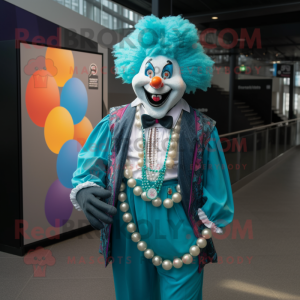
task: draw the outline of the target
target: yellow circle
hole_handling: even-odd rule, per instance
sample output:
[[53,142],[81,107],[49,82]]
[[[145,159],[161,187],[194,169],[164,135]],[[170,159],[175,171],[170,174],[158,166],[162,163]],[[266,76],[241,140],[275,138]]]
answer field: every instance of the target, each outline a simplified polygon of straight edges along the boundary
[[75,125],[74,126],[74,140],[77,140],[81,145],[83,147],[86,141],[93,129],[93,127],[90,121],[87,117],[84,117],[81,122]]
[[58,154],[61,148],[66,141],[73,139],[74,135],[74,124],[71,115],[68,110],[63,107],[57,107],[52,109],[47,118],[45,123],[44,132],[45,140],[47,145],[52,152]]
[[53,48],[49,47],[46,52],[46,67],[48,71],[49,72],[50,72],[55,79],[59,87],[63,87],[68,80],[73,77],[74,69],[74,59],[72,51],[63,49]]

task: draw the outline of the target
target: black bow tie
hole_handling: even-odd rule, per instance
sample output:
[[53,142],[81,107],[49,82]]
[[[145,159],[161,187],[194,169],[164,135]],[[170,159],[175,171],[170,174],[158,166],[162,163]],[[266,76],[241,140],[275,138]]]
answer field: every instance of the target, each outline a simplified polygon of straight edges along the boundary
[[171,129],[173,124],[173,117],[171,116],[164,116],[164,117],[160,119],[156,119],[152,117],[149,115],[144,114],[141,116],[141,120],[143,128],[145,129],[152,126],[156,123],[158,123],[164,127],[168,129]]

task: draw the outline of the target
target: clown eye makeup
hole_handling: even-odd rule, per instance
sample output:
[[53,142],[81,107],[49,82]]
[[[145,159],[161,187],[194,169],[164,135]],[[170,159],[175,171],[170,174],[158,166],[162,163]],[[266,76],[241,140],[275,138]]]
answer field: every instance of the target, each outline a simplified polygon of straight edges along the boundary
[[172,77],[173,69],[173,65],[169,60],[167,65],[165,65],[165,67],[163,69],[161,76],[164,79],[168,79]]
[[155,73],[153,65],[149,62],[147,62],[145,66],[145,76],[149,76],[147,77],[151,78],[155,76]]

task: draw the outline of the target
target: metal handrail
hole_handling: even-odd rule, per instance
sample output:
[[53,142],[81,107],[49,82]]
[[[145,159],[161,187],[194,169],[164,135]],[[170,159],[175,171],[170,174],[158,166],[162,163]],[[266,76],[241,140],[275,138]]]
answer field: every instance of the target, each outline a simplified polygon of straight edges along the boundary
[[299,120],[300,122],[300,118],[296,118],[294,119],[288,120],[279,122],[266,125],[262,126],[255,127],[250,129],[243,130],[230,133],[220,135],[220,139],[222,137],[231,136],[229,135],[234,135],[246,132],[254,131],[270,127],[275,126],[277,126],[284,123],[287,123]]

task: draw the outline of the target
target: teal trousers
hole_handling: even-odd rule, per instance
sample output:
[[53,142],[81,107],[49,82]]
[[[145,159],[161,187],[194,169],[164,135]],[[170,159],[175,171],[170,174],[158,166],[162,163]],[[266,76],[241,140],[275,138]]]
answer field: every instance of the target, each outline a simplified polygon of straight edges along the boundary
[[[146,259],[143,253],[137,249],[137,244],[131,240],[131,234],[127,232],[126,224],[122,219],[123,213],[119,208],[120,202],[118,205],[118,213],[114,216],[114,220],[112,228],[112,240],[113,272],[116,296],[117,300],[202,300],[203,270],[200,274],[198,271],[198,257],[194,258],[193,264],[187,265],[184,264],[180,269],[173,268],[168,271],[164,270],[161,266],[154,266],[151,259]],[[197,239],[193,232],[192,228],[184,211],[181,203],[175,203],[171,209],[167,209],[162,205],[158,208],[153,206],[151,202],[146,202],[142,200],[140,196],[134,196],[133,189],[126,186],[127,202],[129,205],[129,211],[133,217],[133,221],[141,235],[142,239],[155,254],[172,261],[176,257],[180,257],[189,252],[190,246],[195,245]],[[160,192],[159,197],[163,200],[172,196],[167,191],[176,192],[177,179],[164,182]],[[141,186],[141,181],[137,180],[137,185]]]

